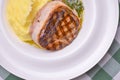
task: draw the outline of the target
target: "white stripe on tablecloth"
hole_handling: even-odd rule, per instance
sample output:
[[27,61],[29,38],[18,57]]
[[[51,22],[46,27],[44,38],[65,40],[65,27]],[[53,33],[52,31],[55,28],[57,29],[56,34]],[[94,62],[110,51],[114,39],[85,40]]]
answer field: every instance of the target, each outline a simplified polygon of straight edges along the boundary
[[116,37],[116,39],[120,44],[120,26],[119,26]]

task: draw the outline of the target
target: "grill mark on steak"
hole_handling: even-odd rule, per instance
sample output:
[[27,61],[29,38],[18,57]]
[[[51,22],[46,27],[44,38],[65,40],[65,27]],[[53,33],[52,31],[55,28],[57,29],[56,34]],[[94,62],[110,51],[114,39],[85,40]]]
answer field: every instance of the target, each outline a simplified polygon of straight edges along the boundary
[[[44,36],[40,38],[39,42],[41,46],[48,49],[49,50],[58,50],[63,48],[69,44],[67,43],[71,43],[73,38],[76,38],[72,35],[77,35],[76,33],[72,33],[72,29],[73,29],[75,28],[77,32],[79,26],[78,24],[79,20],[76,21],[75,17],[74,19],[75,15],[70,10],[64,7],[61,6],[55,10],[48,21],[44,27],[45,29],[46,27],[44,34]],[[72,26],[68,26],[72,23],[74,24],[73,28],[70,27]],[[63,27],[61,24],[63,21],[65,24]],[[63,42],[58,38],[62,38],[62,40],[65,40]],[[67,18],[70,19],[67,23]],[[56,34],[56,37],[52,36],[55,34]],[[64,31],[64,29],[67,29],[67,31]],[[49,44],[52,46],[47,45]],[[58,34],[61,33],[61,35]],[[53,39],[48,39],[51,38]],[[58,27],[58,31],[57,29]]]
[[36,17],[30,29],[30,33],[32,37],[32,38],[35,42],[36,43],[43,48],[49,50],[54,51],[62,49],[70,44],[77,36],[79,32],[80,27],[81,27],[79,19],[72,11],[69,7],[62,2],[60,1],[52,1],[48,3],[37,13]]

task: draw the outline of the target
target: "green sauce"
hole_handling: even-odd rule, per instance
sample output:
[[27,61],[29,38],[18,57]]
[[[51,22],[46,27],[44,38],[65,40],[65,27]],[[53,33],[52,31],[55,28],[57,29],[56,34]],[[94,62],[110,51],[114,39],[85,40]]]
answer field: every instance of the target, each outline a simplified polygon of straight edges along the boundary
[[81,0],[63,0],[64,3],[68,5],[71,9],[76,10],[76,12],[77,12],[79,17],[82,17],[83,15],[83,13],[84,9],[83,4]]

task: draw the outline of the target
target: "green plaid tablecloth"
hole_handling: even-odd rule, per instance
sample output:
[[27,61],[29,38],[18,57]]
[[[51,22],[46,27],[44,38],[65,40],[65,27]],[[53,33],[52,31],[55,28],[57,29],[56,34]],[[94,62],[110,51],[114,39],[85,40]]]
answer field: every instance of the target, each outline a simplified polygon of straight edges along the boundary
[[[96,66],[86,73],[81,76],[74,79],[72,80],[120,80],[120,25],[118,28],[117,34],[111,47],[107,53],[104,57]],[[20,78],[19,78],[7,71],[2,67],[0,65],[0,80],[25,80]]]

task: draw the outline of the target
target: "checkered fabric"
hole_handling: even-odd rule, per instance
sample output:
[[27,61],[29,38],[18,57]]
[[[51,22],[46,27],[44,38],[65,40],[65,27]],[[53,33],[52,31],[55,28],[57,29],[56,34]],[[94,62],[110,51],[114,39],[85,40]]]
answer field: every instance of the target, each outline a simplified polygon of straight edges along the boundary
[[[120,80],[120,25],[118,28],[117,34],[111,47],[107,53],[104,57],[96,66],[86,73],[81,76],[80,76],[76,78],[71,80]],[[25,80],[23,79],[22,79],[12,74],[7,71],[2,67],[0,65],[0,80]]]

